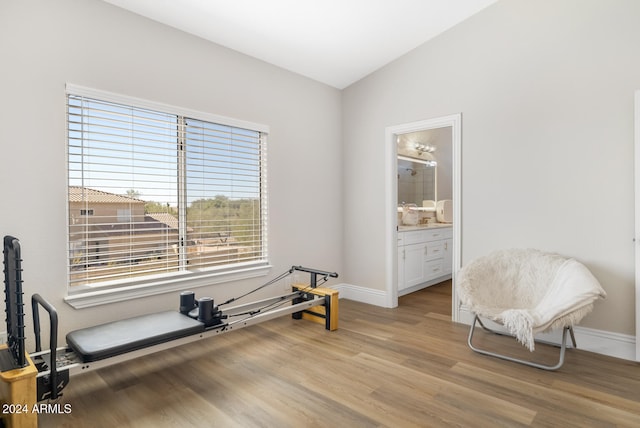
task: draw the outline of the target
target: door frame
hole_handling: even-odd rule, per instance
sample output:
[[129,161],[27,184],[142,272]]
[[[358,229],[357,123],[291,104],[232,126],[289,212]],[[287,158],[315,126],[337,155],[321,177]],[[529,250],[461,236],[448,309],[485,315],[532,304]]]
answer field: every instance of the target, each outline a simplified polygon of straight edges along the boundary
[[462,243],[461,234],[461,179],[462,175],[461,150],[462,134],[461,123],[462,117],[461,113],[408,123],[387,127],[385,131],[385,199],[386,273],[386,306],[394,308],[398,306],[397,228],[397,187],[396,183],[397,171],[397,136],[402,134],[444,127],[452,127],[452,161],[453,169],[452,173],[453,209],[453,260],[452,283],[452,320],[458,322],[460,307],[455,285],[456,275],[461,266]]
[[634,158],[635,165],[634,169],[635,199],[635,285],[635,360],[640,362],[640,90],[635,91],[634,124]]

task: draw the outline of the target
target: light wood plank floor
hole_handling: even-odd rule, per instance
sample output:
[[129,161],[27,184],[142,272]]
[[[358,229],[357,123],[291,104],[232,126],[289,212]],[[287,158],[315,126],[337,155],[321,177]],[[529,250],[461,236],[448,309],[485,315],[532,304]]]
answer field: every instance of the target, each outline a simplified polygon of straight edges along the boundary
[[[450,322],[450,284],[446,283],[401,298],[398,309],[385,309],[346,300],[340,300],[340,329],[334,332],[325,331],[321,325],[284,317],[193,344],[73,377],[60,402],[72,405],[72,414],[41,415],[40,427],[424,427],[455,426],[465,427],[526,426],[549,427],[640,427],[640,365],[575,349],[568,350],[565,365],[557,372],[548,372],[476,354],[466,346],[467,327]],[[500,346],[516,353],[529,354],[511,338],[490,336],[477,333],[479,344]],[[547,361],[556,355],[557,348],[538,346],[537,353]]]

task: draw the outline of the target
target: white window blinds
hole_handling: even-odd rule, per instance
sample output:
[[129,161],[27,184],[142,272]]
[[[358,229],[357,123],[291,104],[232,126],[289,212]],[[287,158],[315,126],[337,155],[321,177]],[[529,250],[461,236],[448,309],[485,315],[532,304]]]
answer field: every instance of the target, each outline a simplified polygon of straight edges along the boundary
[[266,181],[265,136],[263,132],[115,102],[70,93],[67,97],[68,129],[69,278],[71,286],[120,284],[172,275],[221,272],[232,267],[267,262],[266,232]]

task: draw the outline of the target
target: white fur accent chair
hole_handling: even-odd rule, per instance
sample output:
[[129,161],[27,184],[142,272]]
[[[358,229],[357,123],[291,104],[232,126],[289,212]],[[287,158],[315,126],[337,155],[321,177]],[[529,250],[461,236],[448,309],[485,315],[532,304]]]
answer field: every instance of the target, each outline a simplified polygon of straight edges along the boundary
[[[462,269],[457,277],[456,287],[462,303],[470,308],[475,317],[469,332],[468,343],[472,350],[480,353],[549,370],[555,370],[561,367],[564,361],[564,353],[566,346],[566,332],[570,333],[575,348],[573,326],[592,310],[595,301],[599,298],[605,298],[606,294],[597,280],[585,266],[573,259],[534,249],[511,249],[497,251],[472,261]],[[544,365],[476,348],[472,343],[473,334],[476,322],[486,330],[496,333],[500,332],[488,328],[482,323],[481,318],[487,318],[504,326],[508,332],[531,351],[535,349],[535,334],[557,329],[563,329],[559,363],[553,366]]]

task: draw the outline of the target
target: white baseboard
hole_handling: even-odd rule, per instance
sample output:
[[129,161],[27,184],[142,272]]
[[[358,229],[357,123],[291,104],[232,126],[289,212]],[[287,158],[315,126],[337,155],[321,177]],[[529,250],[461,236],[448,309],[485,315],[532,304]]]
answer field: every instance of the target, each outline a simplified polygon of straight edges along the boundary
[[640,361],[636,357],[636,341],[635,336],[599,330],[576,326],[574,329],[579,348],[604,355],[634,361]]
[[[578,349],[627,360],[636,361],[635,350],[635,336],[576,326],[574,332]],[[562,331],[555,331],[536,335],[536,339],[555,344],[560,345],[562,337]],[[473,316],[464,306],[460,311],[460,315],[459,322],[469,325],[473,322]],[[488,327],[504,331],[503,327],[492,322],[483,320]],[[566,346],[571,347],[570,338]]]
[[381,290],[375,290],[350,284],[343,283],[331,287],[339,292],[339,298],[343,298],[382,307],[388,307],[388,301],[389,299],[386,292]]
[[[634,336],[589,328],[577,326],[572,329],[576,337],[576,343],[579,349],[611,357],[620,358],[625,360],[636,361],[636,339]],[[562,340],[562,331],[553,331],[546,333],[537,334],[535,339],[559,345]],[[473,322],[473,315],[463,307],[460,311],[460,322],[469,325]],[[483,320],[487,327],[505,331],[503,327],[490,321]],[[567,339],[567,347],[571,347],[571,340]]]
[[[632,361],[640,361],[640,356],[636,359],[636,345],[634,336],[577,326],[574,329],[577,344],[579,349],[604,355]],[[350,284],[343,284],[330,287],[339,291],[339,297],[382,307],[389,307],[390,300],[385,291],[371,289]],[[548,333],[540,334],[535,337],[549,343],[561,344],[561,330]],[[470,325],[473,320],[473,316],[464,306],[459,312],[459,323]],[[501,328],[496,323],[492,327]],[[571,346],[570,339],[568,346]]]

